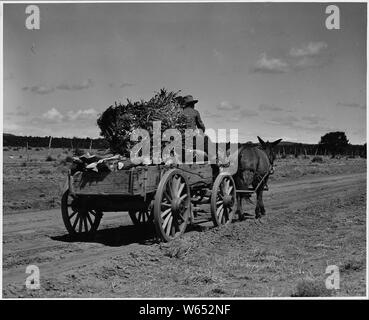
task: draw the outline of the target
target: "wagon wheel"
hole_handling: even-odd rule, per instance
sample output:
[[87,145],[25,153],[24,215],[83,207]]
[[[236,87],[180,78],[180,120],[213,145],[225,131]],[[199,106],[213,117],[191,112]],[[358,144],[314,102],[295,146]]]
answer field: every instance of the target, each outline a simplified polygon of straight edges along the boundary
[[101,220],[102,216],[102,212],[97,210],[91,209],[82,209],[78,204],[78,198],[72,196],[68,190],[64,192],[61,201],[61,208],[63,221],[66,228],[70,235],[93,234],[97,230]]
[[145,209],[137,211],[135,210],[131,210],[128,212],[131,219],[134,225],[138,225],[139,226],[151,224],[153,221],[153,200],[147,207],[145,211]]
[[215,181],[212,189],[211,204],[211,213],[213,222],[215,226],[218,226],[230,223],[231,222],[236,209],[236,190],[234,181],[231,175],[227,173],[220,173],[217,177]]
[[186,179],[178,169],[171,169],[165,173],[160,182],[157,189],[154,202],[154,222],[158,236],[165,241],[169,241],[178,237],[183,234],[187,226],[191,210],[190,189]]

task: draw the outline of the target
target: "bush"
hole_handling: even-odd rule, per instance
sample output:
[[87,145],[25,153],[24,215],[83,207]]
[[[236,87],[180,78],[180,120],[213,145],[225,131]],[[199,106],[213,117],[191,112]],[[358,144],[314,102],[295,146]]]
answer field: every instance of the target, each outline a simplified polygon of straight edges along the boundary
[[73,158],[70,156],[65,157],[64,159],[60,160],[60,164],[65,166],[67,163],[71,163],[73,162]]
[[332,290],[328,290],[325,285],[325,282],[321,280],[305,279],[303,279],[297,284],[295,292],[290,296],[295,297],[324,297],[331,296],[332,294]]
[[55,159],[50,155],[48,155],[46,159],[46,161],[55,161]]
[[314,163],[316,162],[317,163],[323,163],[323,158],[319,156],[316,156],[310,161]]
[[85,155],[85,151],[83,149],[77,148],[75,150],[74,148],[73,154],[78,157],[83,155],[84,153]]

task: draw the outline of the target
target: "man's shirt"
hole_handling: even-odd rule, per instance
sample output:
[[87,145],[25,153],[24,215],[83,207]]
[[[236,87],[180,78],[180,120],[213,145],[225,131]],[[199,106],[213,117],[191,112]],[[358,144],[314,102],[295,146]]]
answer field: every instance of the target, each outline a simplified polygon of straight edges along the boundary
[[203,130],[204,131],[205,131],[205,127],[204,124],[201,119],[200,114],[199,112],[192,107],[185,107],[184,109],[183,107],[183,112],[187,119],[187,123],[186,124],[188,129],[196,129],[198,128]]

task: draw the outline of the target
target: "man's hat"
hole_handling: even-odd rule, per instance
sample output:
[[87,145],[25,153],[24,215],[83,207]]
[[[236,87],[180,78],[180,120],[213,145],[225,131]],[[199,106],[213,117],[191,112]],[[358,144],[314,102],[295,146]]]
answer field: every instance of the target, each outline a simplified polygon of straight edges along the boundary
[[182,100],[184,105],[193,104],[197,103],[198,101],[199,100],[194,100],[192,95],[188,95],[182,98],[184,99]]

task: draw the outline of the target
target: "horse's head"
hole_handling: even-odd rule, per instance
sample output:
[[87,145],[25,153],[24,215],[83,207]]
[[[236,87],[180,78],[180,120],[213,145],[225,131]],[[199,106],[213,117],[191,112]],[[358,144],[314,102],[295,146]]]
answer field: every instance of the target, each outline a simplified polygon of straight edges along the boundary
[[279,139],[273,142],[268,142],[270,141],[264,142],[259,136],[257,137],[260,143],[262,148],[266,153],[269,159],[271,165],[274,161],[276,157],[275,156],[274,148],[277,144],[281,142],[282,139]]

